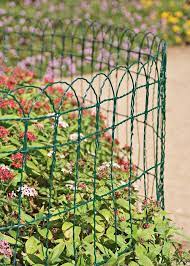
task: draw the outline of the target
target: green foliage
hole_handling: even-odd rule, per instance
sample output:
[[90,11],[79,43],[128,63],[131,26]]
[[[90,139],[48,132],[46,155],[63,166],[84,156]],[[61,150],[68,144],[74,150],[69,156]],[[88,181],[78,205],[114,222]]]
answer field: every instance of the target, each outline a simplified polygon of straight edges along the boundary
[[[96,110],[87,110],[83,103],[79,109],[72,93],[65,94],[59,84],[52,84],[39,94],[38,89],[30,86],[22,86],[22,90],[10,91],[4,84],[0,86],[14,96],[22,103],[23,115],[20,107],[9,101],[1,110],[1,117],[9,119],[1,119],[1,151],[3,155],[0,160],[0,177],[1,181],[0,202],[1,207],[0,216],[1,230],[0,239],[9,244],[13,252],[9,252],[9,257],[0,256],[1,264],[9,265],[15,260],[18,265],[44,265],[65,266],[74,265],[81,266],[98,264],[107,265],[133,266],[138,265],[184,265],[190,260],[188,252],[184,251],[174,238],[177,231],[166,217],[166,213],[160,208],[159,203],[152,199],[141,200],[140,194],[131,183],[135,181],[138,175],[136,166],[129,163],[130,148],[121,148],[117,140],[112,139],[111,134],[107,130],[104,117]],[[23,72],[21,77],[30,75],[33,83],[36,82],[30,72]],[[17,80],[20,72],[17,68],[12,76]],[[54,111],[49,101],[47,95],[51,98],[54,104]],[[41,81],[41,87],[46,86]],[[30,100],[35,98],[35,104]]]

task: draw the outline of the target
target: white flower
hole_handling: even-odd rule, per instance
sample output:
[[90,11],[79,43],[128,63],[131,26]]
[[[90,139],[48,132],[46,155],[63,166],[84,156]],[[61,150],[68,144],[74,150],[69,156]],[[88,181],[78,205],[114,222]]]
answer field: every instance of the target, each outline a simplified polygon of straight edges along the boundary
[[63,168],[60,170],[64,173],[62,174],[72,174],[73,173],[72,168],[72,164],[68,163],[67,163],[66,167],[68,168]]
[[[118,169],[120,169],[121,168],[119,164],[114,162],[112,164],[113,168]],[[111,166],[111,161],[110,164]]]
[[[69,138],[70,138],[70,140],[74,141],[78,140],[78,133],[75,133],[71,134]],[[84,136],[81,132],[80,134],[80,138],[83,138]]]
[[53,151],[49,151],[51,152],[48,152],[47,156],[50,157],[52,157]]
[[64,121],[59,121],[59,126],[63,128],[67,128],[69,125]]
[[98,167],[98,171],[104,171],[111,167],[112,164],[112,168],[119,169],[120,169],[120,165],[114,162],[111,163],[111,160],[110,162],[106,162],[102,163],[102,165]]
[[58,123],[60,127],[65,128],[69,127],[68,123],[64,121],[62,117],[59,117],[59,122]]
[[23,196],[32,197],[36,197],[38,194],[36,190],[35,189],[35,188],[27,186],[28,185],[24,185],[17,190],[19,192],[21,191],[22,198]]
[[72,190],[76,189],[75,188],[74,183],[70,183],[72,184],[66,184],[65,186]]
[[62,154],[58,157],[60,157],[60,159],[66,158],[64,157],[66,156]]
[[2,171],[3,170],[10,170],[10,168],[8,166],[4,165],[0,165]]

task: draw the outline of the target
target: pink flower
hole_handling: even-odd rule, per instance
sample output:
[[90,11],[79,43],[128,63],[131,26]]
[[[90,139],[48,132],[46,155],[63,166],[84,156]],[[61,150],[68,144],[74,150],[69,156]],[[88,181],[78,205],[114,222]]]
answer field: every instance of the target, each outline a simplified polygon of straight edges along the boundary
[[0,240],[0,255],[4,255],[6,257],[12,257],[13,253],[12,255],[12,251],[9,244],[6,240]]
[[86,184],[84,183],[79,183],[78,187],[79,185],[79,188],[83,189],[86,189]]
[[0,138],[4,138],[8,136],[7,135],[9,134],[9,132],[5,127],[1,126],[0,127]]
[[[31,142],[36,140],[36,136],[31,132],[27,131],[29,132],[26,132],[26,134],[28,141],[32,141]],[[24,138],[25,133],[23,132],[21,133],[20,134],[20,138]]]
[[10,170],[8,166],[3,166],[5,165],[1,166],[0,167],[0,180],[5,181],[6,181],[10,180],[14,178],[14,175],[12,171]]

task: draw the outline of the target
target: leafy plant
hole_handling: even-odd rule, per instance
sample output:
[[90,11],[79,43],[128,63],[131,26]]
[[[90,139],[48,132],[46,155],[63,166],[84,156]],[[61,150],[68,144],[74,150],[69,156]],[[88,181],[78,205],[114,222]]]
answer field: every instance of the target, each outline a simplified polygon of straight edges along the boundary
[[106,125],[106,119],[97,107],[84,105],[83,98],[76,99],[71,91],[64,90],[60,83],[47,84],[43,81],[36,80],[32,72],[19,68],[11,69],[2,64],[0,109],[0,151],[0,203],[1,207],[0,216],[1,231],[0,236],[0,260],[2,265],[11,265],[16,262],[20,265],[53,265],[58,266],[81,265],[92,265],[99,263],[106,265],[184,265],[190,261],[190,256],[174,238],[177,229],[172,226],[164,211],[160,208],[159,203],[151,198],[141,199],[139,192],[132,185],[138,175],[138,168],[130,162],[129,155],[132,151],[128,146],[121,148],[118,140],[114,138],[114,131],[109,131]]

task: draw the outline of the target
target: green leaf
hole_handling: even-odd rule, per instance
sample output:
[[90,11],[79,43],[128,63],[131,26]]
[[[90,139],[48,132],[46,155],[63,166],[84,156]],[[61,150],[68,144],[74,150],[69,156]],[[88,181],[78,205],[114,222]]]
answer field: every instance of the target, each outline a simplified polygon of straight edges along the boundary
[[105,265],[106,266],[113,266],[117,265],[117,256],[115,255],[113,255],[107,262]]
[[173,247],[171,243],[169,242],[165,242],[162,249],[162,253],[166,258],[170,258],[171,254],[172,256]]
[[65,241],[67,252],[66,251],[66,256],[71,257],[69,256],[74,256],[74,255],[73,240],[69,241],[71,240],[67,241]]
[[129,202],[127,200],[120,198],[121,199],[117,199],[116,203],[123,208],[127,210],[129,210]]
[[39,172],[39,168],[31,161],[28,160],[26,164],[27,164],[27,167],[35,171],[35,172]]
[[5,235],[0,232],[0,240],[5,240],[9,243],[11,244],[15,244],[16,242],[17,241],[13,238],[7,235]]
[[65,249],[65,245],[62,241],[62,243],[60,243],[53,248],[50,255],[51,257],[51,263],[55,263],[60,256],[64,250]]
[[65,222],[62,226],[62,230],[63,232],[71,228],[72,226],[73,228],[73,224],[69,222]]
[[125,262],[126,254],[124,254],[118,257],[118,265],[122,266],[123,264],[124,266]]
[[146,254],[146,250],[145,247],[140,244],[138,244],[135,248],[136,255],[139,257],[140,256],[144,254]]
[[36,253],[37,250],[39,250],[41,242],[40,244],[40,241],[33,236],[32,236],[26,241],[25,245],[26,253],[28,254],[32,254]]
[[156,244],[154,245],[149,245],[149,257],[153,259],[157,257],[156,256],[161,252],[162,247],[160,245]]
[[[102,231],[103,233],[105,229],[104,226],[101,225],[97,223],[95,225],[95,230],[102,233]],[[94,226],[93,227],[94,229]]]
[[[80,239],[81,227],[77,226],[76,227],[75,225],[74,230],[75,241],[79,241]],[[69,230],[64,231],[64,235],[66,239],[70,239],[73,238],[73,227],[71,228],[67,229]]]
[[34,254],[28,254],[28,257],[31,262],[32,260],[33,265],[36,265],[34,266],[39,265],[44,265],[43,262],[44,261],[40,259],[39,256],[38,256]]
[[107,209],[103,209],[99,211],[102,216],[108,221],[109,221],[112,216],[109,210]]
[[38,226],[38,230],[37,228],[39,234],[45,239],[46,239],[47,235],[47,230],[48,232],[48,238],[50,241],[53,237],[52,233],[51,232],[51,231],[46,228],[40,229]]
[[110,226],[107,230],[106,232],[106,236],[110,239],[114,241],[115,241],[115,228]]
[[139,258],[139,264],[143,266],[154,266],[154,265],[150,259],[145,255],[141,254],[138,258]]
[[103,254],[108,254],[108,249],[106,247],[99,243],[96,243],[96,245],[102,253]]
[[22,221],[26,222],[30,222],[34,220],[33,219],[30,215],[26,214],[22,209],[21,211],[21,217]]

